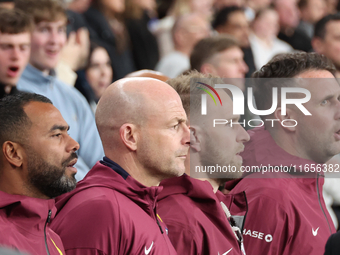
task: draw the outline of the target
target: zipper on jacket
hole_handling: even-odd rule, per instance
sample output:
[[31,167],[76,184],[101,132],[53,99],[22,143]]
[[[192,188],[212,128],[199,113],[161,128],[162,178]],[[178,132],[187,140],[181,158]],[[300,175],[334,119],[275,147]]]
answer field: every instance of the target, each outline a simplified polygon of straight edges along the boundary
[[332,233],[331,228],[327,217],[325,212],[322,206],[321,201],[319,189],[319,178],[320,174],[318,172],[317,176],[317,180],[316,184],[317,188],[318,198],[319,204],[324,215],[326,219],[331,235]]
[[50,210],[49,210],[47,219],[45,223],[44,230],[44,234],[45,244],[47,255],[50,255],[50,253],[48,248],[47,241],[46,229],[47,225],[50,221],[51,215],[52,215],[52,211]]

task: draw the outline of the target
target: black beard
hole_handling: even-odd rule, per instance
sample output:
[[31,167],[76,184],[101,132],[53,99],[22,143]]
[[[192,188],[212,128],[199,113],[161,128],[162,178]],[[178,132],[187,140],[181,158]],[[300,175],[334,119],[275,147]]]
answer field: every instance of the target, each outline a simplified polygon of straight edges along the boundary
[[29,182],[34,188],[38,189],[41,193],[50,198],[54,198],[65,193],[72,191],[76,187],[76,183],[75,174],[70,177],[65,175],[66,167],[73,159],[78,158],[77,153],[73,152],[68,159],[63,162],[61,168],[51,165],[42,159],[37,157],[36,153],[29,153],[33,155],[28,155],[29,159],[28,165]]

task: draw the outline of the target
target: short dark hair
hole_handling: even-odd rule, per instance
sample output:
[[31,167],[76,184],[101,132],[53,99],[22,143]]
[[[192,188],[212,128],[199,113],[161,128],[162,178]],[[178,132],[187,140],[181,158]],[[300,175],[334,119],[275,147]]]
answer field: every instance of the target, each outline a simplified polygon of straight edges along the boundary
[[[259,70],[253,73],[252,78],[268,78],[266,79],[253,79],[254,95],[257,109],[262,110],[268,110],[272,104],[272,87],[284,87],[295,86],[294,83],[289,80],[285,80],[281,79],[279,83],[277,78],[293,78],[307,71],[316,70],[327,70],[335,76],[335,67],[331,61],[326,57],[317,53],[296,52],[292,53],[282,54],[276,56]],[[280,104],[281,97],[280,93],[281,89],[278,89],[278,104]]]
[[230,6],[222,9],[216,14],[214,19],[212,23],[212,27],[215,29],[225,25],[228,21],[229,16],[233,13],[236,12],[244,12],[244,10],[242,7],[234,6]]
[[31,32],[32,30],[32,22],[30,17],[22,11],[17,9],[1,9],[0,7],[0,32],[2,33],[13,34],[17,34],[25,32]]
[[335,13],[337,14],[330,14],[324,17],[317,22],[314,27],[314,37],[315,37],[319,38],[324,39],[326,34],[326,26],[328,22],[333,21],[340,21],[340,13]]
[[60,19],[65,19],[65,21],[67,21],[67,17],[66,10],[62,4],[61,1],[57,0],[15,0],[15,8],[19,9],[26,12],[30,14],[33,19],[34,23],[37,24],[43,21],[52,22],[57,21]]
[[24,110],[24,107],[31,102],[40,102],[52,104],[51,100],[50,100],[44,96],[38,94],[25,92],[19,92],[12,95],[8,95],[1,99],[0,100],[0,140],[1,148],[5,141],[11,141],[21,143],[25,140],[26,132],[30,127],[32,123],[31,122]]
[[216,54],[223,51],[233,47],[240,47],[240,46],[236,39],[231,36],[227,35],[220,35],[216,36],[205,38],[199,41],[194,47],[190,56],[190,61],[191,69],[194,69],[200,71],[202,65],[208,61]]

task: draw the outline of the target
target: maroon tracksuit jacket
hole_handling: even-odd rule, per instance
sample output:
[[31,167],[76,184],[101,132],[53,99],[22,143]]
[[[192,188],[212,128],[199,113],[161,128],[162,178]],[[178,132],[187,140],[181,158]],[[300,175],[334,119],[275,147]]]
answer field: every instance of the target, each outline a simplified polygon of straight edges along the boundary
[[[229,254],[227,255],[242,254],[240,248],[239,244],[217,197],[211,185],[208,181],[203,181],[192,178],[184,174],[183,176],[162,181],[163,190],[158,197],[158,211],[169,230],[169,236],[178,254],[187,255],[207,255],[211,254],[215,255]],[[224,195],[219,192],[219,197],[230,210],[231,214],[243,217],[246,212],[246,202],[244,193],[233,195]]]
[[[233,194],[244,190],[247,194],[248,206],[248,212],[243,233],[246,253],[251,255],[278,254],[291,255],[295,254],[304,255],[323,255],[328,237],[335,232],[334,225],[324,203],[322,192],[323,175],[298,170],[291,169],[290,173],[257,173],[247,174],[243,179],[233,182],[228,182],[226,186]],[[242,154],[243,160],[243,166],[284,166],[309,166],[316,163],[289,154],[277,145],[268,132],[263,128],[255,128],[249,132],[251,139],[245,146],[245,150]]]
[[156,210],[156,198],[163,187],[146,187],[135,180],[124,171],[120,166],[104,156],[104,160],[97,163],[90,171],[83,180],[79,182],[75,190],[57,199],[56,205],[58,209],[58,213],[51,225],[54,230],[58,233],[63,241],[66,253],[69,255],[133,255],[172,255],[177,254],[170,242],[165,229],[165,225],[157,215]]
[[65,254],[64,248],[60,238],[57,234],[50,229],[48,221],[55,216],[56,211],[54,199],[47,200],[18,195],[12,195],[0,191],[0,247],[6,247],[33,255],[48,255],[47,251],[46,244],[51,255],[58,255]]

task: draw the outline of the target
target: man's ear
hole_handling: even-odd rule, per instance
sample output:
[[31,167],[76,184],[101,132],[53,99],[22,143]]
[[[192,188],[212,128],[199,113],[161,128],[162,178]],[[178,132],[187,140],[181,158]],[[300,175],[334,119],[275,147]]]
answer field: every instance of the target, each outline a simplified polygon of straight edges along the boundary
[[212,64],[208,63],[205,63],[201,66],[200,71],[200,72],[204,74],[208,74],[217,75],[216,69],[215,68]]
[[17,143],[9,141],[7,141],[3,143],[2,148],[3,154],[5,159],[12,165],[16,167],[20,167],[22,166],[25,153],[24,148],[20,145]]
[[190,126],[190,148],[196,152],[200,152],[201,150],[201,141],[199,133],[200,133],[200,129],[198,127],[194,126]]
[[[290,109],[288,106],[286,109],[286,115],[281,115],[282,113],[282,108],[280,107],[278,107],[275,112],[275,118],[280,120],[280,125],[286,130],[291,132],[295,132],[296,128],[296,115],[293,109]],[[284,126],[281,124],[282,122],[284,125]]]
[[137,150],[137,129],[136,125],[128,123],[122,125],[119,130],[120,134],[120,137],[123,142],[129,149],[133,151]]
[[316,52],[320,54],[324,54],[325,50],[324,48],[324,44],[322,39],[317,37],[314,37],[311,42],[312,46],[312,47],[314,50]]

